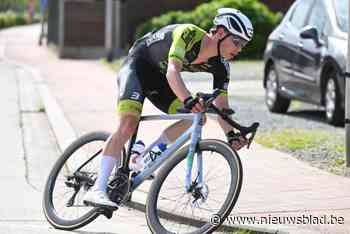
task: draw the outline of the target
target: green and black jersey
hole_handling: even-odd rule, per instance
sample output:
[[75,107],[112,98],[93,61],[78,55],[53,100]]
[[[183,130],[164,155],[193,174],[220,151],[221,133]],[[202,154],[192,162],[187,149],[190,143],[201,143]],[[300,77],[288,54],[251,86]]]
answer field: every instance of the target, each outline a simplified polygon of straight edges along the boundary
[[[123,86],[119,88],[123,91],[119,96],[119,101],[128,100],[123,103],[132,101],[143,102],[145,96],[149,98],[156,106],[165,112],[170,113],[169,109],[174,104],[176,97],[168,85],[165,75],[167,71],[167,67],[169,58],[175,59],[182,63],[182,71],[195,72],[207,72],[212,74],[214,79],[213,88],[221,90],[223,95],[226,95],[229,81],[229,64],[220,57],[212,57],[206,63],[198,64],[191,64],[197,57],[199,53],[202,40],[206,34],[204,30],[192,24],[178,24],[166,26],[157,31],[149,33],[137,40],[129,51],[129,55],[121,69],[119,75],[119,83]],[[156,94],[161,94],[161,102],[158,106],[155,102],[159,101]],[[121,111],[131,108],[122,108],[119,103],[118,110]],[[153,99],[150,94],[153,94]]]
[[213,57],[206,63],[193,65],[191,64],[197,57],[199,53],[202,40],[206,33],[204,30],[192,24],[182,24],[180,25],[171,25],[164,27],[153,33],[148,34],[143,38],[145,42],[144,47],[145,45],[144,55],[146,59],[159,68],[162,73],[165,74],[167,69],[168,59],[171,58],[178,60],[183,63],[183,71],[194,72],[208,72],[213,74],[214,82],[214,88],[218,88],[226,92],[229,79],[229,63],[218,57]]

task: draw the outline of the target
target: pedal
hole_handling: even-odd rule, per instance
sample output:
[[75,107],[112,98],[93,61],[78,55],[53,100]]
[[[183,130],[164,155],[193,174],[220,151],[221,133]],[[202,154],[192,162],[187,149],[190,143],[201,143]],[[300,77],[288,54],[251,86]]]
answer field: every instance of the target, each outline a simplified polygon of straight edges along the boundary
[[108,219],[111,219],[113,215],[113,212],[117,210],[119,208],[114,209],[106,208],[101,208],[96,212],[103,215]]
[[83,204],[87,206],[98,208],[101,208],[98,210],[107,210],[113,212],[117,210],[119,208],[117,207],[104,206],[100,204],[96,204],[91,202],[85,201],[83,201]]

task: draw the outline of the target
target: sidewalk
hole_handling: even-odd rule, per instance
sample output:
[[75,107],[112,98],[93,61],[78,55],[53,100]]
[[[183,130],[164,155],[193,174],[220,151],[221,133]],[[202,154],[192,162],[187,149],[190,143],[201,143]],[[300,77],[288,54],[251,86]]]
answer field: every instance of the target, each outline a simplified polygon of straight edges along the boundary
[[[242,190],[238,201],[231,215],[253,217],[297,217],[305,215],[321,216],[325,215],[330,216],[344,217],[344,225],[333,225],[259,225],[261,227],[293,233],[337,233],[350,233],[350,179],[336,176],[309,166],[283,153],[261,147],[255,144],[248,150],[244,149],[239,152],[243,163],[244,174]],[[113,131],[115,124],[116,85],[115,80],[116,74],[98,61],[68,60],[58,60],[56,55],[46,48],[37,46],[37,38],[40,30],[38,26],[27,26],[0,31],[0,60],[3,59],[2,52],[10,60],[29,65],[39,70],[46,84],[62,110],[64,115],[78,136],[90,131],[101,130]],[[205,130],[205,136],[224,138],[216,123],[210,122]],[[160,131],[149,131],[145,137],[146,142],[155,137]],[[144,109],[148,113],[158,111],[147,102]],[[159,124],[153,123],[145,128],[159,128]],[[238,81],[235,85],[239,85]],[[147,189],[146,185],[143,189]]]

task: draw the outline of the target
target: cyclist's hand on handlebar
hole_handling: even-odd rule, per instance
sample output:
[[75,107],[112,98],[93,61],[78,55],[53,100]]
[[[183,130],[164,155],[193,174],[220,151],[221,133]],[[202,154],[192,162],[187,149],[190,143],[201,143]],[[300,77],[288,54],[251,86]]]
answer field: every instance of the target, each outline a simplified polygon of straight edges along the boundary
[[205,111],[204,110],[204,102],[203,100],[198,98],[199,97],[194,98],[192,97],[188,97],[184,102],[184,107],[194,113],[199,112]]
[[249,141],[243,136],[239,133],[234,133],[233,131],[229,131],[231,132],[227,133],[227,139],[232,148],[237,151],[241,149],[243,147],[247,145]]
[[242,136],[241,137],[240,135],[239,140],[233,140],[231,143],[231,147],[237,151],[239,150],[248,144],[248,140],[246,139]]
[[203,99],[199,99],[198,104],[197,102],[193,109],[190,111],[195,112],[202,112],[206,109],[204,107],[204,103]]

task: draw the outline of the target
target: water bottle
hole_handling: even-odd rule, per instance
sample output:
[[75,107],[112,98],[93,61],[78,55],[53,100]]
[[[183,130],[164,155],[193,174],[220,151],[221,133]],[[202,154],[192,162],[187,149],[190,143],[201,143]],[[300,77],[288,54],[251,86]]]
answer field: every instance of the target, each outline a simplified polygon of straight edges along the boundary
[[141,171],[144,167],[144,161],[141,155],[145,148],[145,144],[140,140],[138,140],[133,146],[131,152],[131,154],[129,164],[129,169],[135,172]]
[[161,143],[159,144],[153,148],[152,149],[148,154],[144,156],[143,164],[145,168],[150,162],[151,162],[155,161],[158,156],[162,154],[167,148],[166,144]]

